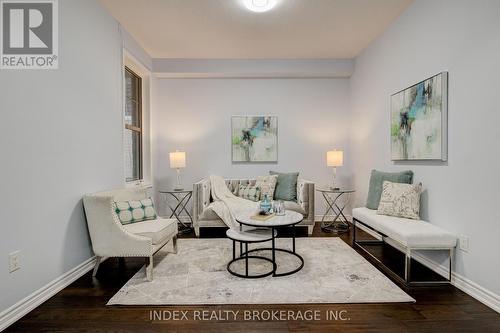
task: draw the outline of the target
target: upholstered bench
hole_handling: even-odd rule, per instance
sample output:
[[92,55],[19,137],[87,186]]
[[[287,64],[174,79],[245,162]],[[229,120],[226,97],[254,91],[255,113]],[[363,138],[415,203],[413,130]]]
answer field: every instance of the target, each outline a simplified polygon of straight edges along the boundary
[[[384,242],[386,238],[393,240],[402,247],[406,249],[405,271],[404,282],[408,284],[421,283],[436,283],[433,281],[422,281],[414,282],[410,281],[411,256],[411,252],[417,250],[444,250],[449,251],[449,268],[448,283],[451,279],[451,270],[453,258],[453,252],[457,242],[456,236],[440,228],[425,221],[382,215],[377,214],[376,210],[369,209],[365,207],[353,209],[353,221],[354,227],[353,244],[370,253],[359,244],[379,242]],[[381,240],[356,240],[356,224],[360,224],[373,231],[380,236]]]

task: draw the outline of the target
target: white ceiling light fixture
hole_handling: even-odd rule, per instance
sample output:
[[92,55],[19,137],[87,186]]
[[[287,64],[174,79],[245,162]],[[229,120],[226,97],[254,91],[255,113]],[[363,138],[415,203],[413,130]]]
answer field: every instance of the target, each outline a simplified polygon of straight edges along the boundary
[[242,0],[243,4],[248,10],[259,13],[266,12],[274,8],[277,4],[279,0]]

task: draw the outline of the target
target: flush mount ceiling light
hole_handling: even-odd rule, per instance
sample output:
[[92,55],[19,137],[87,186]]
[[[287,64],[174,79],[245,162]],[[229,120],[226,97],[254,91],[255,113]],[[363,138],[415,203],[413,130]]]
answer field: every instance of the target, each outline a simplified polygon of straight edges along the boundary
[[274,8],[278,2],[280,0],[242,0],[244,6],[249,10],[255,12],[265,12],[270,10]]

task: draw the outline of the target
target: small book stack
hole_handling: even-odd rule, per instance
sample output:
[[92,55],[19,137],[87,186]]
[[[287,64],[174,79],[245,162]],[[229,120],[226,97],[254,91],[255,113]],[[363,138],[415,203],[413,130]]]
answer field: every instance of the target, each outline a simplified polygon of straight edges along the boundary
[[251,217],[251,219],[261,221],[266,221],[270,219],[275,216],[274,212],[273,214],[263,215],[255,215]]

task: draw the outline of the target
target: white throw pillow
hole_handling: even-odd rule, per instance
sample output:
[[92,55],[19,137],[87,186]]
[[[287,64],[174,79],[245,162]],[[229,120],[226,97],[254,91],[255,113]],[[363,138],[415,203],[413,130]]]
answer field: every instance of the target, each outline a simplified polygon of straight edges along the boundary
[[261,195],[260,199],[263,200],[265,195],[267,195],[268,199],[269,200],[273,200],[275,189],[277,183],[278,175],[270,175],[266,176],[261,176],[257,177],[256,183],[255,186],[261,189]]
[[396,183],[385,181],[383,183],[382,193],[377,212],[378,214],[413,219],[420,219],[419,213],[420,209],[420,198],[422,190],[422,184],[412,184]]

